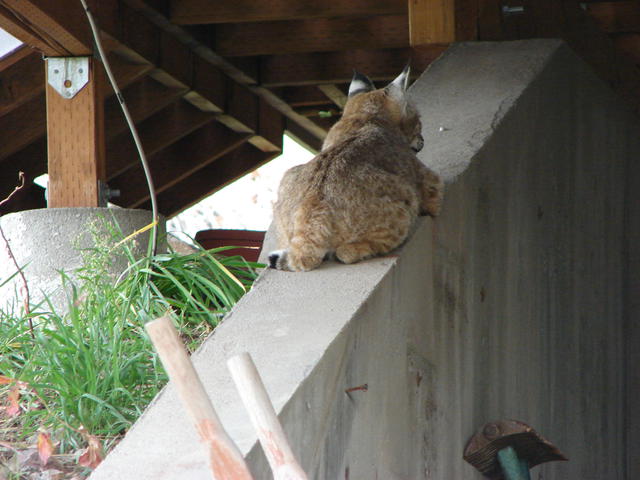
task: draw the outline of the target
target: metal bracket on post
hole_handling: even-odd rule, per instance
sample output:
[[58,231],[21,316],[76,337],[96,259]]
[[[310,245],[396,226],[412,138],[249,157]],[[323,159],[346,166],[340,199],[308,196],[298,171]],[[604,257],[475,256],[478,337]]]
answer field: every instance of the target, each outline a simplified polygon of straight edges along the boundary
[[74,97],[88,82],[89,78],[89,57],[49,57],[46,59],[47,63],[47,81],[63,98],[70,99]]
[[99,207],[107,207],[108,203],[110,199],[119,197],[121,193],[119,189],[111,189],[106,182],[100,180],[98,181],[99,199]]

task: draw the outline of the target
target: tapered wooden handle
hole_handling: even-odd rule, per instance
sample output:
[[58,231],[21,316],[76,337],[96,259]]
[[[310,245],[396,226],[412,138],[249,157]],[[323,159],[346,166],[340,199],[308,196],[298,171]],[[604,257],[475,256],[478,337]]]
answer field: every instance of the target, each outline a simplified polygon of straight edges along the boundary
[[274,480],[307,480],[307,476],[295,459],[274,408],[269,398],[263,383],[254,363],[248,353],[243,353],[230,358],[227,362],[242,401],[248,412],[274,476]]
[[175,388],[178,392],[184,408],[192,419],[201,440],[207,446],[212,474],[215,480],[251,480],[252,476],[239,450],[225,431],[182,343],[170,317],[166,315],[146,324],[145,327]]

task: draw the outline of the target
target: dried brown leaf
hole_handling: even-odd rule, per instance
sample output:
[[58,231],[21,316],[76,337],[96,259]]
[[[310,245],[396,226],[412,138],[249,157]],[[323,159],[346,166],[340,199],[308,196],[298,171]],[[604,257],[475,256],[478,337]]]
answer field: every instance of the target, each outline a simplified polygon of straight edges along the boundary
[[49,459],[53,453],[54,448],[53,444],[51,440],[50,434],[43,432],[39,432],[37,439],[37,448],[39,457],[42,463],[43,467],[47,465]]
[[13,417],[20,414],[20,407],[19,403],[20,393],[20,387],[17,383],[11,387],[8,396],[8,405],[6,408],[6,412],[9,417]]
[[78,458],[78,464],[88,468],[95,469],[103,461],[102,448],[99,438],[88,433],[84,427],[80,427],[80,432],[88,445],[84,453]]

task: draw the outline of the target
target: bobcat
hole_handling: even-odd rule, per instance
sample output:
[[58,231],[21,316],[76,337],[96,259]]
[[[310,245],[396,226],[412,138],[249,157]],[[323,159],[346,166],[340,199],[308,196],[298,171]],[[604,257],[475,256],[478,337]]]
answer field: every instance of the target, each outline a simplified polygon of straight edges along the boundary
[[439,177],[419,161],[415,154],[423,145],[419,115],[406,96],[409,74],[408,66],[396,79],[384,88],[376,90],[370,79],[355,71],[342,117],[329,131],[319,154],[308,163],[289,169],[282,178],[274,211],[274,218],[281,250],[270,252],[269,257],[270,268],[297,271],[307,271],[318,267],[326,257],[335,256],[339,261],[348,264],[389,252],[404,242],[418,214],[438,215],[442,199],[443,184]]

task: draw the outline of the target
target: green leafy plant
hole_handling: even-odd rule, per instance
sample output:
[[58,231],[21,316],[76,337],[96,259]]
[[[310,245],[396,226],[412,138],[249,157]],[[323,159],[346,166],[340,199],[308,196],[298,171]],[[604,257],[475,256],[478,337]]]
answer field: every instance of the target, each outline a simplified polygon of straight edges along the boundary
[[[250,287],[255,279],[258,264],[248,263],[240,257],[226,257],[218,255],[226,249],[200,250],[184,256],[173,252],[136,259],[128,241],[97,238],[98,245],[83,251],[84,266],[72,277],[61,272],[64,289],[67,294],[67,310],[60,313],[48,299],[25,316],[0,311],[0,402],[4,397],[8,406],[4,415],[0,411],[0,430],[8,441],[25,441],[43,430],[52,432],[61,452],[76,450],[86,445],[87,435],[101,438],[107,446],[127,430],[165,383],[166,377],[144,330],[145,322],[170,311],[188,347],[194,349]],[[116,256],[127,258],[130,266],[116,279],[109,268]],[[33,324],[33,336],[29,325],[29,319]]]

